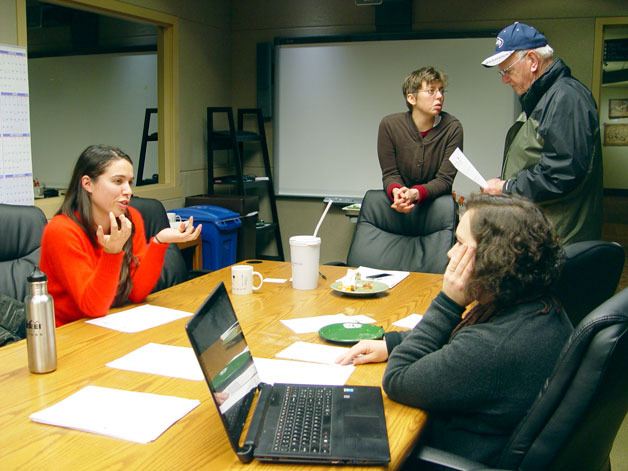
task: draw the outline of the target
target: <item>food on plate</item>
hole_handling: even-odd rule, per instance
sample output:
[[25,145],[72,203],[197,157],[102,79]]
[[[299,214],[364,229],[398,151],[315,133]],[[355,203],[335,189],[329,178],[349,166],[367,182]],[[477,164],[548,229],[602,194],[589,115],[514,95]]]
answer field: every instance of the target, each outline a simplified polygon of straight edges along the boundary
[[340,289],[345,291],[354,292],[360,289],[372,289],[373,285],[372,281],[367,280],[363,280],[361,275],[359,271],[355,269],[348,269],[346,275],[340,280]]

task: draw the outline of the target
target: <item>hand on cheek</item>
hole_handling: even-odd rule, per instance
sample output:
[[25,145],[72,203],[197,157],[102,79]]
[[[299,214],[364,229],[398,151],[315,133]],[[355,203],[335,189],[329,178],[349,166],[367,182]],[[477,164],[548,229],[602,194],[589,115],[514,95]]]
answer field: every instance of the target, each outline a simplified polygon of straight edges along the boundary
[[459,245],[454,249],[443,278],[443,292],[455,302],[461,306],[467,306],[472,300],[467,292],[467,288],[468,282],[473,272],[474,267],[476,248],[465,245]]

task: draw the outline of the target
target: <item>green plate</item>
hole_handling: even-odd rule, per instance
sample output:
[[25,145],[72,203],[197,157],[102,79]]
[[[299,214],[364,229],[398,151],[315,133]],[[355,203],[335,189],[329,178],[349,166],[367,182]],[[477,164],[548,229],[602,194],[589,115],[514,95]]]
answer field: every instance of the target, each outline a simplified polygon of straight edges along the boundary
[[385,283],[373,280],[374,281],[368,280],[370,287],[359,287],[354,291],[348,290],[344,288],[342,282],[337,281],[331,285],[331,289],[339,293],[340,293],[352,296],[372,296],[379,293],[385,292],[390,288]]
[[365,324],[354,322],[346,322],[327,325],[319,330],[319,336],[324,339],[331,342],[347,344],[357,343],[361,340],[380,339],[384,336],[384,329],[378,326],[369,324]]

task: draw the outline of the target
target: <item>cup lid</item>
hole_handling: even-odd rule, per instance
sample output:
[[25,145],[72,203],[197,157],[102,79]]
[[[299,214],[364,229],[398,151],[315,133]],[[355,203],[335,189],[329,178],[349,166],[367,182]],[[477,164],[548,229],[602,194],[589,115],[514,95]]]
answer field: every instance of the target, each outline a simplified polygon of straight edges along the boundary
[[289,242],[291,245],[300,246],[305,246],[318,245],[322,242],[320,237],[316,237],[309,235],[298,235],[290,237]]

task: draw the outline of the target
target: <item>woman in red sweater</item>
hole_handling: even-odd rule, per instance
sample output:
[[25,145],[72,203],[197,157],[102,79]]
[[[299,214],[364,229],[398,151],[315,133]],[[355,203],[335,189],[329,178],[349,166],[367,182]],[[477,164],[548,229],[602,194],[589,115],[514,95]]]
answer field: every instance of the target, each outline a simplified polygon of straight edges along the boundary
[[59,326],[81,318],[104,316],[112,306],[119,306],[128,301],[141,303],[151,291],[159,278],[168,244],[192,240],[200,235],[201,225],[194,229],[192,222],[177,229],[165,228],[146,244],[144,225],[140,212],[128,205],[132,194],[133,168],[131,158],[116,147],[95,145],[84,150],[77,161],[61,208],[47,225],[42,238],[40,267],[48,275],[48,289],[55,302],[56,325]]

